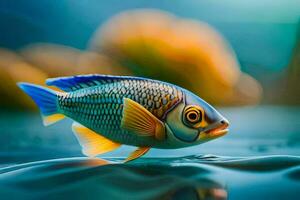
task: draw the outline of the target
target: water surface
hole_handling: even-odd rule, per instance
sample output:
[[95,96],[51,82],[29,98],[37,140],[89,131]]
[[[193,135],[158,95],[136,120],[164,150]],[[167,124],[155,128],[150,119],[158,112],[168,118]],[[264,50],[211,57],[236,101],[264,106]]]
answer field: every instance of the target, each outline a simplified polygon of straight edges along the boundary
[[300,180],[300,109],[284,107],[248,107],[236,109],[222,109],[223,114],[228,117],[232,124],[229,135],[206,144],[184,149],[172,150],[152,150],[145,157],[126,164],[122,164],[123,159],[133,148],[127,146],[98,158],[93,159],[82,157],[79,146],[70,130],[70,121],[62,122],[54,126],[46,128],[41,125],[40,117],[35,114],[1,112],[0,117],[0,126],[2,130],[0,138],[0,199],[135,199],[295,199],[299,198]]
[[300,185],[300,156],[276,156],[241,158],[206,156],[189,156],[174,158],[144,158],[128,164],[111,163],[122,161],[118,158],[105,160],[82,158],[67,158],[22,164],[0,169],[0,196],[15,199],[77,199],[81,198],[86,199],[227,199],[293,199],[298,198]]

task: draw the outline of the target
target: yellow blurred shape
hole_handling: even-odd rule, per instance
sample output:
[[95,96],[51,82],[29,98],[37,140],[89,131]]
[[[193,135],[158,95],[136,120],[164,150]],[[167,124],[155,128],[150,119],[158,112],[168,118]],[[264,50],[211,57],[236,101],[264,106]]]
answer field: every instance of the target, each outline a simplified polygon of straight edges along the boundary
[[[130,75],[130,72],[112,60],[108,57],[95,52],[84,52],[77,49],[60,45],[41,43],[32,44],[24,48],[19,51],[22,56],[19,55],[7,49],[0,49],[0,106],[5,107],[27,108],[32,109],[36,107],[32,100],[17,87],[16,82],[28,82],[41,85],[45,85],[45,80],[49,77],[56,77],[83,74],[90,74],[97,73],[102,74],[125,75]],[[57,88],[51,88],[57,90]]]
[[203,98],[211,103],[224,105],[249,104],[254,104],[258,102],[261,96],[262,90],[257,81],[241,72],[239,64],[233,51],[222,36],[215,30],[207,24],[197,21],[180,19],[168,13],[157,10],[143,10],[127,11],[112,18],[97,31],[91,40],[90,47],[94,51],[104,53],[117,61],[123,66],[127,67],[134,75],[154,78],[171,82],[184,87],[196,93]]
[[98,73],[101,74],[116,74],[120,75],[125,74],[129,74],[128,70],[124,69],[124,68],[117,64],[108,57],[95,52],[85,52],[78,49],[61,45],[54,44],[40,43],[32,44],[20,50],[21,55],[30,63],[36,66],[44,71],[51,77],[69,76],[73,75]]
[[44,84],[44,82],[47,77],[47,75],[42,71],[25,62],[21,57],[14,53],[6,49],[0,49],[0,96],[1,94],[0,102],[0,106],[5,107],[10,106],[10,107],[14,106],[20,108],[27,108],[32,109],[36,108],[36,107],[32,100],[17,87],[16,82],[28,82],[38,84]]
[[77,68],[75,73],[78,74],[95,74],[93,73],[112,75],[130,75],[131,73],[125,68],[121,66],[114,61],[108,57],[95,52],[83,52],[79,57],[77,63]]
[[81,52],[80,50],[74,48],[61,45],[53,44],[41,43],[38,43],[27,46],[20,50],[20,54],[24,57],[24,59],[33,65],[44,71],[51,77],[65,76],[69,75],[73,75],[76,68],[76,63],[79,56]]

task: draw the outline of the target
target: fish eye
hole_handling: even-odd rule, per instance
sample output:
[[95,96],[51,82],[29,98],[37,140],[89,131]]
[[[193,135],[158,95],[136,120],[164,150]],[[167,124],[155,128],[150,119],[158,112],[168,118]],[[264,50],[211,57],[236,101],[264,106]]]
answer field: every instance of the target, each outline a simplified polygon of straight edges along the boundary
[[187,113],[187,117],[188,121],[193,122],[191,123],[197,122],[199,118],[199,114],[194,111],[191,111]]
[[192,127],[196,124],[200,123],[202,121],[203,115],[203,111],[200,107],[196,106],[187,106],[184,111],[184,121],[188,126],[192,126]]

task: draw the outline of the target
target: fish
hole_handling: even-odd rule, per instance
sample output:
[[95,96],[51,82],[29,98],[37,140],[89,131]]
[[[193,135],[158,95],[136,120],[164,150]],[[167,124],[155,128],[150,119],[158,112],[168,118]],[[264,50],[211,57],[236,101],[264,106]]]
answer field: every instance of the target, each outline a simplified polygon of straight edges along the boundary
[[193,93],[179,86],[169,83],[157,80],[147,78],[128,76],[116,76],[96,74],[90,74],[46,79],[46,85],[58,88],[58,90],[54,90],[47,87],[24,82],[17,83],[20,88],[28,95],[32,98],[39,108],[45,126],[53,124],[67,117],[73,119],[72,130],[82,148],[82,153],[89,157],[94,157],[114,150],[118,148],[122,145],[129,145],[137,147],[125,160],[124,162],[132,161],[146,154],[151,148],[166,149],[177,149],[197,145],[221,137],[227,133],[229,124],[228,120],[224,117],[214,108],[208,103]]

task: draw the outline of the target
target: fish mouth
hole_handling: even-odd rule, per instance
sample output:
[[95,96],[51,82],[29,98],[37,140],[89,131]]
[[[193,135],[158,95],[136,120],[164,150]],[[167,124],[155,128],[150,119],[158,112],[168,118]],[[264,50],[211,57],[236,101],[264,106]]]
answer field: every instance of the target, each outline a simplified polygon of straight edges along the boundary
[[209,128],[208,130],[204,131],[205,135],[206,133],[208,137],[214,138],[219,137],[224,135],[228,132],[228,128],[229,124],[227,121],[223,120],[220,123],[220,124],[215,127]]

